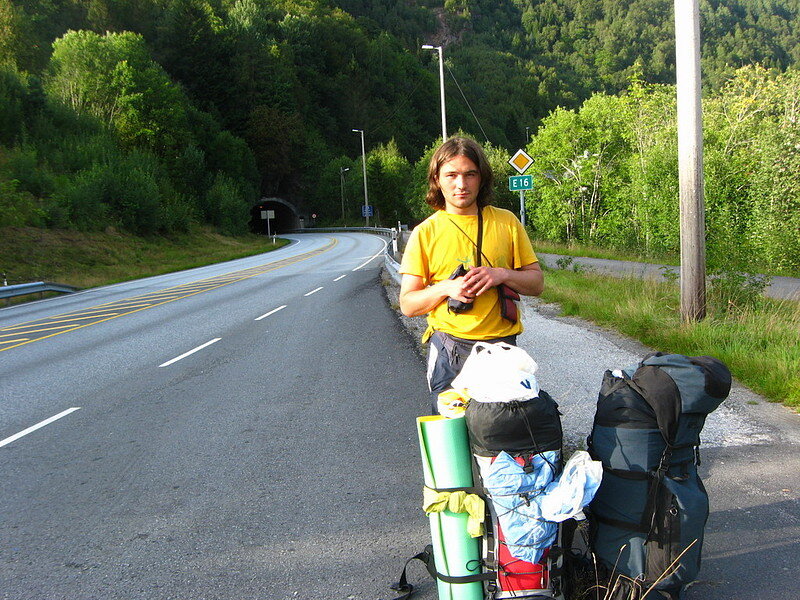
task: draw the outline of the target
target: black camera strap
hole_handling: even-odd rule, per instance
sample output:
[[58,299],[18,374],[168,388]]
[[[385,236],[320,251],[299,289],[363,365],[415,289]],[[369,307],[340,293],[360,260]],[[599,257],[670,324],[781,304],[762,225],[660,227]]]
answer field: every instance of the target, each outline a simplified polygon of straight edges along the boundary
[[454,221],[452,219],[448,219],[476,248],[476,258],[475,260],[476,266],[482,266],[482,257],[486,261],[489,266],[493,267],[491,262],[482,251],[483,225],[483,220],[482,209],[478,208],[478,230],[477,243]]

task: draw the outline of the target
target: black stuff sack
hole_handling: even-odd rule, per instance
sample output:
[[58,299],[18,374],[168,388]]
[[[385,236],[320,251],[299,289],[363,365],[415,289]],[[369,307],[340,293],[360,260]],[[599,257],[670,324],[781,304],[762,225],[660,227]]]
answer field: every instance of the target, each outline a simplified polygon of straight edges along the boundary
[[591,545],[609,586],[617,589],[609,598],[635,600],[646,594],[648,598],[678,600],[687,585],[696,579],[699,572],[704,531],[709,511],[708,496],[698,474],[700,434],[707,416],[728,396],[731,385],[731,373],[721,361],[707,356],[691,357],[681,355],[656,353],[647,356],[638,366],[619,371],[606,371],[602,382],[593,427],[587,443],[591,457],[603,463],[603,480],[590,506],[592,524]]

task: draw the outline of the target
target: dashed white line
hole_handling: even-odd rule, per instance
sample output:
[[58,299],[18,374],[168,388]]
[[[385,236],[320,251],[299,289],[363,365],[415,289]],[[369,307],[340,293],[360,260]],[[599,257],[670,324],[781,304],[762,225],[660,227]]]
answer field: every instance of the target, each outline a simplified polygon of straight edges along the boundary
[[159,368],[168,366],[198,351],[203,349],[220,340],[222,338],[215,338],[187,352],[164,363],[159,366]]
[[346,277],[347,275],[348,274],[343,274],[333,280],[335,282],[340,280]]
[[259,321],[283,309],[288,305],[282,305],[255,319],[257,321]]
[[80,409],[80,407],[72,407],[39,423],[24,430],[1,441],[0,442],[0,448],[15,441],[20,438],[49,424],[67,415]]
[[307,297],[323,289],[323,287],[319,287],[315,289],[303,295]]

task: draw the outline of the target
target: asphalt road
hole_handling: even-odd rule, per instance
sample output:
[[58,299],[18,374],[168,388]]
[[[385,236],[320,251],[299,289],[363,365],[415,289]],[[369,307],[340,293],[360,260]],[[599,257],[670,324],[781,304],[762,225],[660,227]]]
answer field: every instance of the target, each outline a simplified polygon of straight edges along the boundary
[[[0,346],[0,548],[0,598],[17,600],[328,598],[375,599],[385,595],[406,556],[424,545],[427,533],[419,506],[419,463],[413,421],[428,401],[423,389],[407,384],[423,380],[423,363],[387,303],[379,277],[384,239],[369,234],[297,235],[293,245],[270,254],[0,310],[0,340],[35,338],[47,324],[59,335]],[[58,414],[62,417],[19,438],[17,434]],[[82,315],[91,315],[85,328],[70,329]],[[118,314],[98,321],[98,307]]]
[[[421,549],[430,537],[420,506],[421,470],[413,419],[427,409],[423,361],[386,298],[379,278],[381,238],[353,233],[296,236],[293,245],[266,255],[0,310],[0,509],[0,599],[312,599],[387,600],[404,560]],[[798,417],[740,387],[707,422],[701,470],[712,501],[700,581],[688,591],[688,600],[800,598],[795,570],[800,546],[800,423]],[[578,446],[589,430],[603,370],[635,363],[648,349],[577,320],[557,318],[555,309],[527,301],[523,309],[527,329],[519,341],[540,364],[539,383],[560,402],[568,444]],[[417,563],[409,570],[420,600],[436,599],[435,587]],[[61,418],[16,439],[28,428],[60,414]]]
[[[538,253],[536,254],[543,263],[552,268],[558,268],[558,260],[571,260],[570,265],[578,265],[586,270],[623,277],[632,276],[659,280],[663,280],[665,272],[673,274],[680,274],[680,266],[662,265],[629,261],[567,256],[554,254]],[[768,285],[764,288],[764,295],[778,299],[800,300],[800,278],[777,276],[770,276]]]

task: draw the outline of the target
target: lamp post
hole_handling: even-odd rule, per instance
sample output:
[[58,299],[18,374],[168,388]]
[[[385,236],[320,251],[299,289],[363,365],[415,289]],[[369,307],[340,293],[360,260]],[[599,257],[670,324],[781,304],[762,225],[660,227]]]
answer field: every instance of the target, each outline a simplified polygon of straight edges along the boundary
[[447,140],[446,125],[445,97],[444,80],[443,50],[442,46],[434,46],[425,44],[427,45],[422,45],[422,49],[431,50],[437,50],[439,58],[439,69],[440,91],[441,113],[443,143]]
[[359,129],[352,129],[353,132],[360,133],[361,137],[362,157],[363,176],[364,184],[364,210],[366,221],[366,227],[369,227],[368,199],[367,182],[366,165],[365,148],[364,131]]
[[350,170],[349,168],[341,167],[340,168],[341,197],[342,222],[343,226],[345,223],[345,214],[344,193],[344,173]]
[[529,131],[530,127],[528,126],[526,126],[526,145],[530,142],[530,138]]

